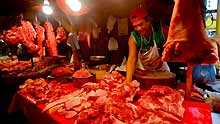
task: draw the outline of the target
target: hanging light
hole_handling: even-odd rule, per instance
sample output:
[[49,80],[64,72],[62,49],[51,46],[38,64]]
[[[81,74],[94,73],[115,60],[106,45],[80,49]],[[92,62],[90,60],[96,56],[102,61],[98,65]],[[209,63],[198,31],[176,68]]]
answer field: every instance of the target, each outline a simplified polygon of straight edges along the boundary
[[53,11],[51,7],[50,8],[50,4],[48,0],[44,0],[44,4],[42,8],[42,10],[45,14],[50,15],[54,12]]
[[70,7],[71,10],[76,11],[74,12],[80,11],[80,10],[82,6],[81,2],[78,0],[66,0],[66,4]]

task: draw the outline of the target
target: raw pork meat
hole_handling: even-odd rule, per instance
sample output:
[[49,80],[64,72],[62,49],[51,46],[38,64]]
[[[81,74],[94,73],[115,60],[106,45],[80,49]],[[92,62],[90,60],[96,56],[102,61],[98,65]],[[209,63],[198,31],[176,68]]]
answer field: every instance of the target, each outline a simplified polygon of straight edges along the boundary
[[44,25],[46,33],[46,44],[49,50],[50,56],[58,56],[57,44],[54,31],[53,32],[53,27],[51,23],[48,21],[46,21]]
[[36,31],[37,35],[36,36],[38,43],[39,51],[38,52],[39,56],[44,56],[43,45],[44,44],[42,44],[45,39],[45,33],[44,35],[45,30],[44,27],[41,26],[37,23],[34,24]]
[[[167,118],[172,118],[172,120],[176,120],[176,121],[180,120],[177,118],[182,118],[185,110],[182,105],[184,98],[182,93],[175,90],[167,86],[154,85],[154,86],[145,93],[138,101],[139,105],[143,108],[149,111],[156,111],[158,112],[159,110],[164,113],[168,113],[166,114],[170,116]],[[162,115],[164,115],[163,113]]]
[[73,75],[72,76],[72,77],[77,78],[88,78],[92,76],[92,75],[87,69],[83,68],[82,68],[79,70],[75,71]]
[[72,76],[73,72],[74,73],[72,69],[67,67],[58,67],[52,70],[52,75],[59,77],[62,76]]
[[162,58],[163,61],[176,62],[188,62],[198,64],[208,64],[215,63],[218,59],[214,51],[214,47],[211,44],[205,32],[204,22],[203,22],[201,10],[201,0],[175,0],[175,4],[171,20],[167,41],[164,46],[164,50]]

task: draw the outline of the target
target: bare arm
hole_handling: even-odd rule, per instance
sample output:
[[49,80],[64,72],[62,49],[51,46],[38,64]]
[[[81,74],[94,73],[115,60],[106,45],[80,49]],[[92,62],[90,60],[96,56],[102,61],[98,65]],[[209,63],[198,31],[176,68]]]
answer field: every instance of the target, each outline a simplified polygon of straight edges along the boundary
[[137,54],[136,50],[137,48],[136,43],[132,37],[131,35],[129,38],[128,44],[129,48],[129,53],[127,62],[126,67],[126,79],[127,83],[130,83],[132,81],[132,77],[135,71],[136,67]]

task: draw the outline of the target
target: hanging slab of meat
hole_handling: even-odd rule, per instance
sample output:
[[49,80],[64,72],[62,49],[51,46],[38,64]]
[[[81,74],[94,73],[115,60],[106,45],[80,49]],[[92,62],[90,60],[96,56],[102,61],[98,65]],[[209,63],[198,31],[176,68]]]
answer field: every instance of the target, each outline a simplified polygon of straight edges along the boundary
[[26,34],[25,33],[25,29],[24,28],[20,26],[20,27],[17,28],[17,37],[21,43],[25,45],[28,49],[28,52],[31,53],[38,51],[38,47],[35,43],[34,45],[34,42],[28,41],[28,37],[27,39],[28,35]]
[[44,56],[43,45],[44,44],[42,44],[45,39],[45,34],[44,33],[45,31],[44,27],[40,26],[38,23],[34,23],[34,24],[36,31],[37,35],[36,36],[38,44],[39,50],[38,55],[39,53],[40,58],[42,56]]
[[36,33],[31,23],[28,21],[21,20],[21,26],[17,27],[17,26],[12,27],[11,30],[7,30],[3,32],[3,38],[8,42],[12,44],[14,44],[19,43],[19,42],[23,44],[28,48],[28,52],[31,53],[38,51],[38,47],[34,42],[35,37],[36,39]]
[[35,30],[32,25],[31,22],[27,21],[21,20],[21,24],[22,26],[17,29],[22,39],[23,37],[23,40],[21,40],[22,44],[24,44],[27,48],[28,46],[28,52],[35,52],[39,50],[37,45],[35,44],[34,43],[35,37],[36,39],[36,34]]
[[201,6],[201,0],[175,0],[175,3],[173,12],[171,20],[169,32],[167,41],[164,46],[164,50],[162,58],[163,61],[174,62],[188,62],[198,64],[209,64],[214,63],[216,62],[218,58],[214,52],[214,49],[209,40],[205,32],[205,29],[204,24],[202,19]]
[[9,30],[7,30],[3,31],[2,38],[6,40],[8,42],[12,44],[15,44],[19,42],[17,35],[17,27],[15,26],[13,27]]
[[23,29],[24,29],[24,33],[26,34],[28,42],[29,41],[30,42],[34,42],[34,38],[35,39],[37,34],[34,28],[31,23],[32,22],[26,21],[21,20],[21,24]]
[[58,56],[57,44],[54,32],[53,31],[53,27],[49,21],[46,21],[44,25],[46,33],[46,46],[47,46],[49,50],[50,56]]
[[57,43],[64,42],[65,42],[67,38],[66,33],[63,27],[58,27],[56,31],[56,35],[57,33],[56,37]]

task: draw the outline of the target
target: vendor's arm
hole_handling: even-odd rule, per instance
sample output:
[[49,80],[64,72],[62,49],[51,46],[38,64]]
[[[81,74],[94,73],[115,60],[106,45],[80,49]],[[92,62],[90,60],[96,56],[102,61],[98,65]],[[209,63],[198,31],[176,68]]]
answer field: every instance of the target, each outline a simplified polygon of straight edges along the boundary
[[136,43],[131,35],[129,38],[128,44],[129,48],[129,53],[127,62],[126,67],[126,79],[127,83],[130,83],[132,81],[132,77],[135,71],[136,67],[137,53],[136,49],[137,49]]

